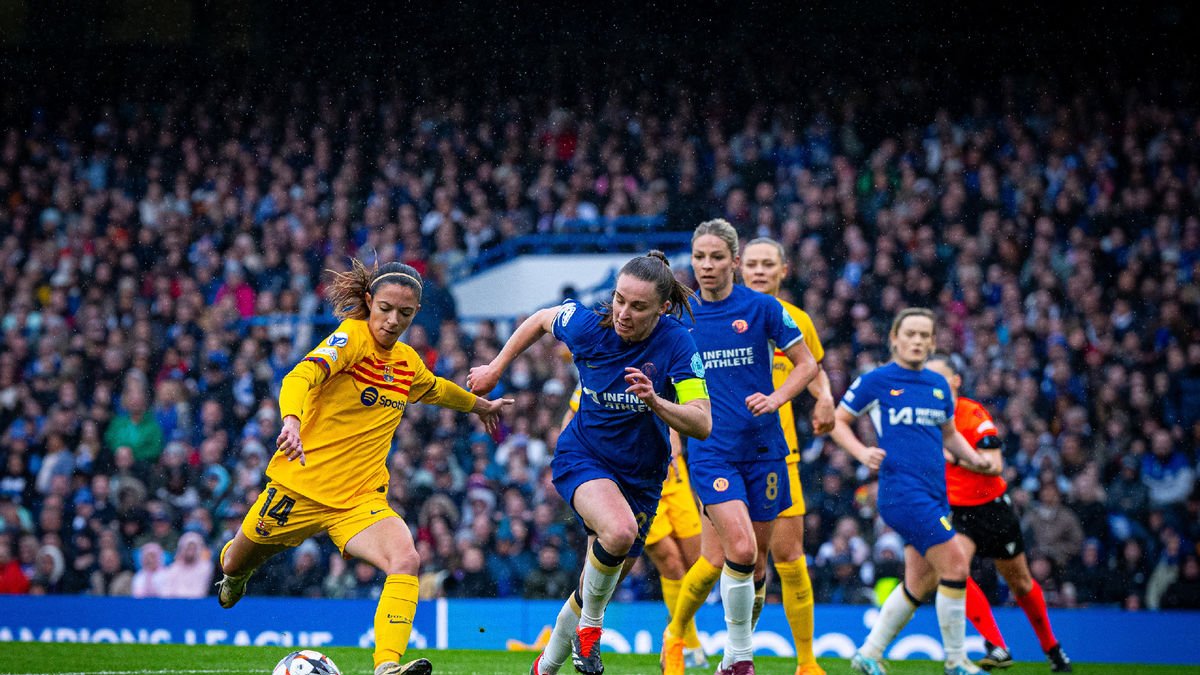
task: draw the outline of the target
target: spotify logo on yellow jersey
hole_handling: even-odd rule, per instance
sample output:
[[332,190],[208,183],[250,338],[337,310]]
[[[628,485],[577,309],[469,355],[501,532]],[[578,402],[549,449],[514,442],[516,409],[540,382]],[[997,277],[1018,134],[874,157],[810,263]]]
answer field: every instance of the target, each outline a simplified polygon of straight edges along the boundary
[[374,387],[368,387],[360,393],[360,400],[363,405],[368,407],[378,405],[403,411],[407,405],[405,401],[391,399],[385,396],[381,396],[378,390]]

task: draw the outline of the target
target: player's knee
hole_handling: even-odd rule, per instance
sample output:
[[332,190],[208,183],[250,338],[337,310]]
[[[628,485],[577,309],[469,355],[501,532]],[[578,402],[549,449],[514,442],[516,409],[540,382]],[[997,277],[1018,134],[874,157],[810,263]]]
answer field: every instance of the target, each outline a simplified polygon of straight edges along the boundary
[[416,575],[420,568],[420,559],[414,548],[409,550],[392,550],[387,553],[381,565],[381,570],[387,575],[401,574],[412,575]]
[[792,562],[798,560],[804,556],[804,550],[801,540],[775,536],[772,540],[770,548],[771,554],[776,562]]
[[749,539],[732,541],[727,544],[725,554],[726,560],[742,565],[749,566],[754,566],[757,561],[757,550],[753,541]]
[[598,538],[605,550],[614,555],[622,556],[630,551],[637,539],[638,531],[636,521],[630,521],[613,523],[598,533]]
[[682,560],[676,555],[668,555],[660,558],[656,560],[656,568],[660,576],[667,579],[679,580],[683,578],[687,571]]
[[957,557],[950,559],[943,570],[939,570],[941,579],[948,579],[956,581],[965,581],[970,572],[969,560],[964,557]]

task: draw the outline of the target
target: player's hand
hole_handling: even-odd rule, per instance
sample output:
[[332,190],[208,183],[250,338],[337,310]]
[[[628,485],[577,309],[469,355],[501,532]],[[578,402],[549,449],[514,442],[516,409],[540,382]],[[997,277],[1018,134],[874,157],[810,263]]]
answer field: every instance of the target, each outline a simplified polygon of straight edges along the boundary
[[812,416],[812,423],[814,434],[819,435],[828,434],[833,430],[835,422],[835,407],[832,398],[824,398],[816,400]]
[[880,467],[886,456],[886,451],[878,447],[867,447],[866,455],[859,460],[870,469],[877,471]]
[[970,470],[982,474],[989,475],[998,473],[995,463],[983,453],[974,452],[973,455],[962,461],[963,465]]
[[771,396],[765,395],[760,392],[756,392],[746,397],[745,402],[747,407],[755,417],[775,412],[781,407],[782,403],[778,402]]
[[495,435],[499,427],[499,419],[501,411],[506,407],[514,404],[514,399],[505,398],[490,400],[479,397],[473,410],[479,417],[483,423],[486,430],[490,435]]
[[501,372],[490,364],[478,366],[470,369],[467,379],[467,387],[470,391],[478,396],[482,396],[491,392],[499,382]]
[[283,453],[289,461],[299,460],[302,466],[306,465],[305,456],[299,432],[300,423],[298,418],[289,414],[283,421],[282,429],[276,440],[277,452]]
[[641,401],[652,407],[657,395],[654,389],[652,380],[648,377],[639,369],[635,367],[625,367],[624,381],[629,385],[625,391],[638,397]]

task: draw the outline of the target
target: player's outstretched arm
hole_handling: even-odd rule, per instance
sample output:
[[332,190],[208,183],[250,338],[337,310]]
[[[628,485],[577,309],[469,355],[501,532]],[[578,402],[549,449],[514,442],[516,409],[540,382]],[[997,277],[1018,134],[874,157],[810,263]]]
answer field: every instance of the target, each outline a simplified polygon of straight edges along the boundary
[[516,358],[546,334],[552,334],[554,320],[560,310],[559,306],[540,310],[529,317],[511,335],[501,351],[491,363],[472,368],[468,374],[467,385],[472,392],[478,395],[486,395],[497,385],[502,374]]
[[860,462],[873,470],[878,470],[886,455],[886,451],[878,447],[868,447],[857,438],[851,426],[856,418],[851,412],[844,407],[839,407],[835,412],[834,428],[830,434],[831,439],[840,447],[848,452]]
[[479,416],[489,434],[494,434],[498,428],[500,414],[505,407],[513,405],[515,399],[505,398],[490,400],[486,399],[481,396],[476,398],[475,403],[470,412]]

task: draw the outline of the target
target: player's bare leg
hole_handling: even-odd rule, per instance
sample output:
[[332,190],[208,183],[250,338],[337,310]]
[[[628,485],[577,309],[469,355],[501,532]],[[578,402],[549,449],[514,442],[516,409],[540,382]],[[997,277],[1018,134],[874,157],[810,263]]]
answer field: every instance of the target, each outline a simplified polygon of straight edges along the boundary
[[258,567],[288,546],[259,544],[249,539],[239,527],[233,539],[223,547],[218,561],[224,576],[218,583],[218,600],[221,607],[228,609],[233,607],[244,595],[249,578]]

